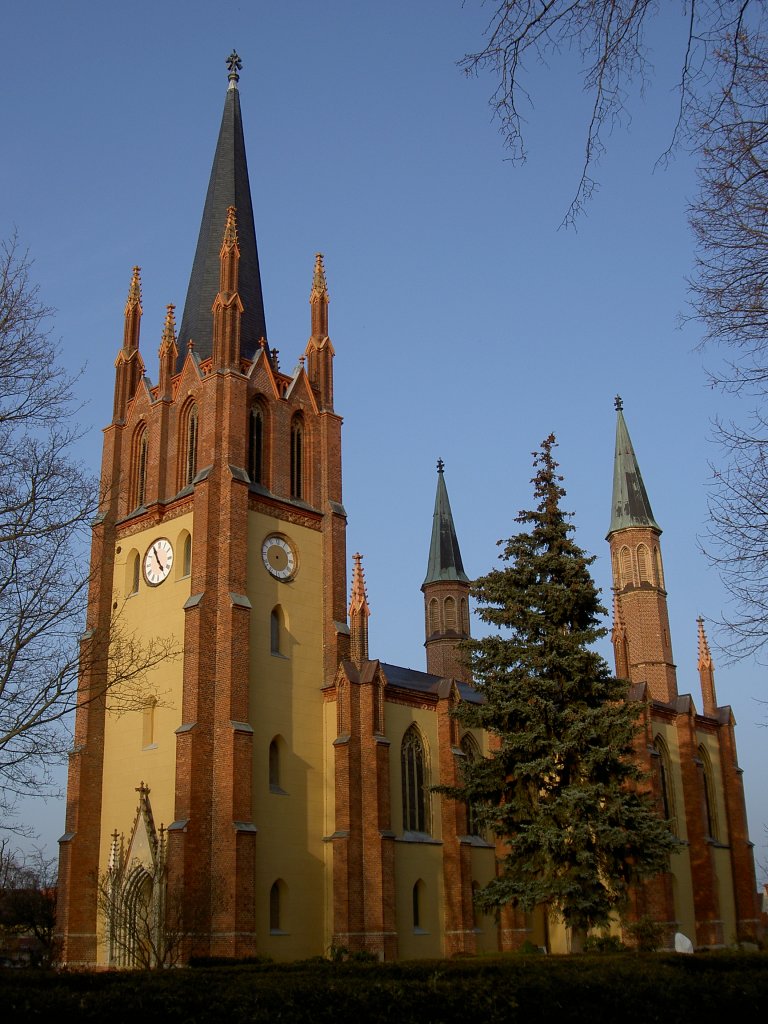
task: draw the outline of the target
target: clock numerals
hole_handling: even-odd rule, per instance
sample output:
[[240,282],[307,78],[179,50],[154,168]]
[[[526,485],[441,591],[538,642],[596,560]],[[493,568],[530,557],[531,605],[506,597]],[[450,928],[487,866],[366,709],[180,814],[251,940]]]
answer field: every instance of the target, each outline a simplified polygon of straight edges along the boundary
[[297,566],[297,559],[295,551],[291,543],[283,537],[278,535],[272,535],[266,538],[262,546],[262,558],[266,569],[276,579],[284,581],[291,579],[295,574]]
[[159,538],[151,544],[144,557],[144,573],[147,583],[152,586],[156,586],[163,582],[168,576],[172,567],[174,557],[172,545],[166,538]]

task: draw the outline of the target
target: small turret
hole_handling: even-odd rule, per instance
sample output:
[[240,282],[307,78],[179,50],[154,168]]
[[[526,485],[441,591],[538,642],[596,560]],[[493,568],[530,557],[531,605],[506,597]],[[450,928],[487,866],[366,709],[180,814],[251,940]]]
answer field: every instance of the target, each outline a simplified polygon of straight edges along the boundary
[[333,410],[333,364],[334,350],[328,334],[328,310],[329,298],[322,253],[316,253],[310,300],[311,314],[311,336],[305,350],[308,377],[313,388],[318,396],[320,408],[329,411]]
[[697,618],[698,631],[698,668],[700,679],[703,707],[703,715],[714,717],[717,710],[717,702],[714,675],[714,665],[705,631],[703,618]]
[[439,458],[437,465],[438,478],[427,572],[422,588],[425,604],[425,624],[427,659],[427,671],[435,675],[471,682],[471,673],[458,647],[459,643],[470,636],[468,603],[470,583],[464,571],[444,477],[444,462]]
[[125,319],[123,349],[127,352],[139,349],[140,328],[142,315],[140,270],[139,266],[134,266],[124,313]]
[[362,556],[359,552],[353,555],[354,563],[351,596],[349,610],[351,660],[359,667],[369,659],[368,646],[368,621],[370,614],[362,564]]
[[240,355],[240,332],[243,307],[238,291],[240,253],[237,234],[236,212],[234,207],[230,206],[227,211],[227,217],[219,257],[220,262],[219,289],[212,308],[213,318],[213,365],[215,369],[239,369]]
[[115,382],[113,412],[113,422],[119,423],[125,420],[128,403],[133,397],[144,372],[144,367],[139,351],[140,329],[142,315],[140,270],[139,266],[134,266],[127,300],[124,311],[124,332],[123,345],[115,361]]
[[168,304],[159,353],[159,398],[167,400],[171,400],[172,394],[171,379],[174,373],[178,355],[178,350],[176,341],[175,308],[174,304]]

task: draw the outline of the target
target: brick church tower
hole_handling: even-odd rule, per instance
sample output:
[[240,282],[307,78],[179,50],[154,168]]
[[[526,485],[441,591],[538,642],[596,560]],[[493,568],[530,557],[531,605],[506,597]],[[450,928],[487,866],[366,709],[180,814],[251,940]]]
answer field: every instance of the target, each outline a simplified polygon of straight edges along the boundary
[[668,819],[681,844],[671,860],[669,874],[654,880],[634,895],[635,916],[648,914],[665,926],[667,943],[680,930],[697,946],[719,946],[734,941],[756,941],[759,931],[752,846],[748,837],[741,769],[737,761],[732,708],[716,705],[713,664],[701,618],[698,622],[698,670],[702,705],[698,711],[690,694],[678,694],[677,671],[673,660],[660,538],[661,530],[655,520],[625,422],[621,399],[616,397],[617,416],[613,492],[609,533],[614,593],[613,642],[617,675],[631,681],[630,699],[647,702],[643,732],[638,743],[638,757],[652,781],[661,814]]
[[[186,934],[184,953],[245,956],[279,943],[290,904],[304,918],[306,939],[293,941],[293,956],[316,953],[324,919],[324,747],[321,685],[350,651],[345,602],[345,513],[341,502],[340,421],[333,408],[333,348],[328,335],[328,293],[322,256],[315,259],[310,298],[310,339],[293,372],[285,373],[268,344],[238,89],[239,58],[233,53],[222,119],[179,335],[170,305],[160,339],[158,384],[151,384],[140,349],[141,297],[139,269],[134,269],[125,311],[124,342],[116,358],[114,417],[105,432],[101,505],[92,547],[93,575],[83,647],[81,693],[94,695],[79,707],[69,777],[66,832],[61,842],[60,921],[66,963],[134,963],[138,924],[138,914],[177,917],[176,930]],[[167,654],[143,674],[140,694],[127,694],[125,684],[107,690],[111,662],[132,653],[140,660],[159,650]],[[101,921],[99,887],[114,896],[113,920]],[[283,879],[292,876],[290,898]]]

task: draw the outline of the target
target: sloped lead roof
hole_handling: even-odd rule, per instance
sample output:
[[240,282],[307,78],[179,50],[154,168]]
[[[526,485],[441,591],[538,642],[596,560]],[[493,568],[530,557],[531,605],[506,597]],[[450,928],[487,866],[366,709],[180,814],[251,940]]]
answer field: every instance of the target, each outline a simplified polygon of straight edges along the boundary
[[461,581],[469,584],[469,580],[464,571],[443,473],[444,466],[442,460],[438,460],[438,479],[427,573],[423,585],[444,581]]
[[661,531],[653,516],[650,504],[623,415],[621,399],[617,397],[616,402],[617,418],[613,490],[610,525],[608,535],[616,531],[631,527],[649,527]]
[[259,339],[267,336],[257,248],[238,89],[232,78],[226,94],[223,114],[207,192],[198,240],[178,337],[180,364],[186,356],[188,340],[193,339],[195,351],[202,360],[212,353],[212,307],[219,289],[220,264],[219,257],[229,206],[235,206],[240,255],[238,292],[244,307],[241,324],[241,355],[252,359],[259,350]]

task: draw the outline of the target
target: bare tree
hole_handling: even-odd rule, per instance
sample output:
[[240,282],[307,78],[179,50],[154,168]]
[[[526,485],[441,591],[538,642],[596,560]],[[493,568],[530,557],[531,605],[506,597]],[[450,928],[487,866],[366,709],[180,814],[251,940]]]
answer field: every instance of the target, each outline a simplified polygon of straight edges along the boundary
[[[740,422],[717,421],[714,434],[721,450],[709,498],[710,524],[705,549],[718,568],[732,602],[721,620],[726,627],[724,647],[734,658],[756,653],[768,645],[768,420],[765,412],[768,395],[768,52],[763,39],[741,38],[738,77],[729,77],[718,102],[700,123],[701,139],[700,190],[691,210],[691,223],[697,239],[696,267],[691,289],[696,316],[705,329],[704,341],[724,345],[730,355],[719,371],[712,374],[713,382],[725,391],[741,394],[752,404],[752,412]],[[718,55],[717,60],[728,65],[728,53]]]
[[[532,104],[528,75],[531,62],[547,66],[571,51],[580,56],[584,88],[592,102],[585,130],[584,159],[576,191],[563,222],[571,225],[595,190],[594,166],[606,149],[605,137],[627,114],[627,102],[634,84],[645,85],[652,67],[646,41],[650,22],[664,9],[669,15],[669,4],[653,0],[487,0],[491,12],[483,48],[465,55],[459,63],[467,74],[490,72],[498,83],[490,101],[512,160],[521,163],[526,157],[523,130],[523,108]],[[738,81],[742,67],[742,41],[746,30],[758,31],[763,5],[755,0],[681,0],[677,9],[682,20],[679,89],[666,155],[683,138],[697,144],[700,116],[732,81]]]
[[[51,311],[41,303],[37,288],[30,279],[30,261],[14,238],[0,246],[0,534],[0,828],[19,827],[13,812],[18,796],[50,792],[50,765],[66,754],[70,735],[63,721],[78,703],[104,696],[77,689],[78,675],[82,667],[79,648],[89,581],[87,554],[91,520],[96,510],[97,483],[75,457],[79,432],[75,421],[74,378],[62,368],[58,347],[50,338]],[[175,652],[170,642],[161,640],[142,645],[121,627],[118,616],[110,638],[98,638],[88,646],[88,657],[106,662],[107,687],[112,687],[119,707],[138,706],[146,673]]]
[[[734,657],[763,652],[768,644],[768,317],[768,38],[765,34],[766,5],[755,0],[682,0],[677,9],[685,22],[680,62],[678,105],[666,155],[681,142],[698,157],[699,191],[689,211],[697,245],[691,288],[693,318],[703,327],[703,343],[723,345],[728,355],[721,369],[711,373],[714,385],[752,400],[752,411],[740,422],[716,421],[714,433],[721,450],[713,474],[706,553],[717,566],[732,600],[720,623],[726,627],[721,646]],[[648,0],[495,0],[484,49],[465,56],[461,64],[468,73],[491,71],[499,82],[491,102],[514,160],[525,160],[520,107],[527,98],[526,79],[529,58],[544,64],[568,50],[580,54],[585,89],[593,102],[585,132],[585,155],[577,190],[564,219],[571,224],[595,189],[592,168],[604,150],[606,134],[625,113],[631,85],[645,83],[651,63],[646,41],[649,25],[663,10],[670,17],[669,5]]]

